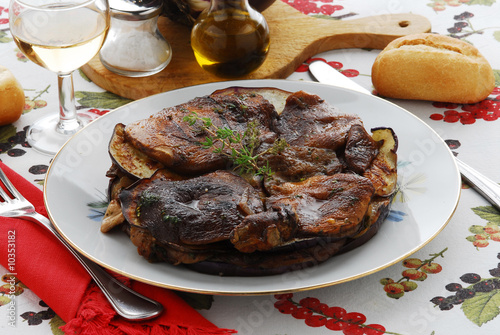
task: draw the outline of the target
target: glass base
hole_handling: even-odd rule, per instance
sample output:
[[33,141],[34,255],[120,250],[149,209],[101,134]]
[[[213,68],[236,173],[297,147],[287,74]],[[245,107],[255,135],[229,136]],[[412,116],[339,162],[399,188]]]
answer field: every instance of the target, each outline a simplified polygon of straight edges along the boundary
[[36,121],[26,132],[26,140],[32,148],[44,154],[53,155],[59,151],[68,139],[92,120],[92,116],[78,113],[78,121],[79,125],[78,128],[70,132],[62,133],[55,130],[58,126],[59,116],[58,114],[46,117]]
[[148,69],[144,68],[128,69],[118,67],[111,64],[105,60],[101,55],[100,60],[103,66],[110,71],[122,76],[131,77],[144,77],[153,75],[163,70],[170,62],[171,56],[166,59],[163,63],[157,65],[156,67]]

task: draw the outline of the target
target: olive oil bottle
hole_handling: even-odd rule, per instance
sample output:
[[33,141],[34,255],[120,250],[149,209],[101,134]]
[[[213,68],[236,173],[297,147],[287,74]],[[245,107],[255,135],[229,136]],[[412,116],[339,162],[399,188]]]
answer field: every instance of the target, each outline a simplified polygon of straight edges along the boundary
[[227,78],[234,78],[247,75],[262,65],[268,53],[270,44],[269,28],[265,19],[262,14],[255,10],[248,4],[248,0],[212,0],[210,6],[201,13],[194,24],[191,34],[191,45],[198,63],[205,70],[217,76]]

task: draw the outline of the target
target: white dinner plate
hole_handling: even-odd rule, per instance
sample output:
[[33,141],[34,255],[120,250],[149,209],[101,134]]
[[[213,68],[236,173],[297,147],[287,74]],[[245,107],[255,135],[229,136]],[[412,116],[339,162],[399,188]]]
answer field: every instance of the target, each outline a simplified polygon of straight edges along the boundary
[[[154,285],[184,291],[212,294],[241,295],[265,294],[297,291],[323,287],[356,279],[383,269],[407,257],[421,248],[434,238],[446,225],[455,211],[460,195],[460,175],[452,154],[443,140],[426,124],[409,112],[385,100],[346,89],[311,82],[284,80],[246,80],[214,83],[184,88],[156,95],[136,101],[115,110],[94,121],[70,139],[54,158],[47,172],[44,189],[44,199],[49,215],[57,229],[68,242],[82,253],[104,267],[131,278]],[[391,213],[375,236],[364,245],[344,254],[336,256],[317,266],[280,275],[257,277],[223,277],[198,273],[183,267],[162,263],[152,264],[140,256],[128,237],[118,229],[106,234],[100,232],[99,204],[106,200],[108,179],[105,175],[111,163],[108,153],[108,141],[117,122],[126,123],[145,118],[167,106],[172,106],[229,86],[262,87],[275,87],[290,91],[302,90],[318,95],[344,112],[358,114],[362,118],[367,129],[382,126],[393,128],[399,139],[398,156],[398,182],[400,190],[391,209]]]

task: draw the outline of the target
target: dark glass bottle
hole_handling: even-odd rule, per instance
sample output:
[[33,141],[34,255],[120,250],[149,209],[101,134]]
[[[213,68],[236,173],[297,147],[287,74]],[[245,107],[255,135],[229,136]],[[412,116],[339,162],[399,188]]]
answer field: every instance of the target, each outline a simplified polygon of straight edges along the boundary
[[231,78],[241,77],[250,73],[262,65],[268,53],[270,44],[269,28],[263,15],[249,6],[248,0],[212,0],[210,6],[200,14],[193,27],[191,35],[191,44],[198,64],[204,69],[220,77]]

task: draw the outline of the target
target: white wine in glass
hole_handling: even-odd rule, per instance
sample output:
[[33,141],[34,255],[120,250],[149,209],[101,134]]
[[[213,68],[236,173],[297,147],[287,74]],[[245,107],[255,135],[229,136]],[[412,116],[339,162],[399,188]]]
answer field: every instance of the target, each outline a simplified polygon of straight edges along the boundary
[[76,111],[72,73],[92,59],[99,51],[105,40],[109,27],[110,21],[108,0],[11,0],[9,8],[10,30],[15,41],[21,51],[33,62],[57,74],[58,78],[59,108],[59,113],[37,120],[27,131],[27,141],[35,149],[46,154],[55,154],[69,138],[91,120],[83,114],[79,116]]

